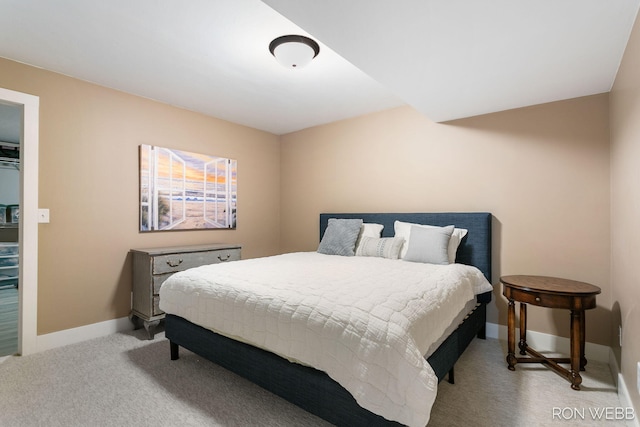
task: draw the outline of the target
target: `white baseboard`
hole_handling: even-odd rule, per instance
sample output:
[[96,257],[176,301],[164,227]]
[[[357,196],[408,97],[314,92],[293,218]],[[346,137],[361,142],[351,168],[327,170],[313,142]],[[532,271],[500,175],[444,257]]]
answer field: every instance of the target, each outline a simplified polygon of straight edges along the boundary
[[[37,352],[77,343],[83,341],[133,329],[133,325],[127,317],[121,318],[37,336]],[[570,354],[570,344],[569,339],[535,331],[527,331],[527,342],[535,349],[542,352],[554,352],[566,354]],[[610,364],[611,367],[610,347],[587,342],[585,346],[585,351],[591,359]],[[507,341],[507,326],[490,323],[486,323],[486,337]],[[615,381],[618,370],[612,372]],[[515,336],[519,337],[518,329]]]
[[56,332],[37,336],[36,343],[36,352],[39,352],[96,338],[128,330],[133,330],[133,325],[127,316],[119,319],[111,320]]
[[[128,317],[116,319],[37,336],[37,352],[77,343],[87,340],[104,336],[123,331],[132,330],[133,326]],[[527,342],[535,349],[542,352],[555,352],[569,354],[570,350],[570,344],[569,339],[535,331],[527,331]],[[610,347],[587,342],[585,346],[585,351],[591,359],[610,364]],[[507,341],[507,326],[490,323],[486,323],[486,337]],[[617,370],[612,372],[615,380],[617,376]],[[520,332],[516,331],[516,337]]]
[[[629,392],[626,386],[623,376],[620,374],[618,374],[617,383],[618,381],[618,396],[622,407],[633,408],[633,405],[630,398]],[[634,408],[635,419],[631,420],[627,420],[626,423],[628,427],[640,427],[640,415],[638,412],[639,408]]]
[[618,365],[616,357],[612,349],[610,347],[609,355],[609,359],[608,361],[610,372],[612,376],[616,388],[618,388],[618,384],[620,369]]
[[[527,331],[527,343],[534,349],[540,352],[549,352],[560,353],[570,355],[570,339],[534,331]],[[585,345],[585,351],[588,360],[591,359],[605,363],[609,363],[609,355],[611,350],[609,346],[586,342]],[[508,336],[507,326],[488,323],[486,325],[486,333],[487,337],[498,339],[506,341]],[[516,329],[516,339],[519,340],[519,329]]]
[[634,408],[629,393],[628,389],[619,368],[616,357],[612,349],[610,350],[609,365],[618,393],[618,397],[622,407],[629,408],[633,408],[635,417],[633,420],[626,420],[626,425],[629,427],[640,427],[639,412],[640,408]]

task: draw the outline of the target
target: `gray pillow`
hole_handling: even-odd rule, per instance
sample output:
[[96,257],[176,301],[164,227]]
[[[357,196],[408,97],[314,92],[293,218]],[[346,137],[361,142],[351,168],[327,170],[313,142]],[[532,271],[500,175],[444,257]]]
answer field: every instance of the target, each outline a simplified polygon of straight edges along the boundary
[[330,255],[355,256],[355,245],[363,222],[362,219],[342,219],[330,218],[326,229],[319,246],[317,252],[324,254]]
[[426,228],[415,226],[411,227],[408,250],[403,259],[409,261],[436,264],[449,264],[448,249],[449,241],[454,229],[454,225],[443,227]]

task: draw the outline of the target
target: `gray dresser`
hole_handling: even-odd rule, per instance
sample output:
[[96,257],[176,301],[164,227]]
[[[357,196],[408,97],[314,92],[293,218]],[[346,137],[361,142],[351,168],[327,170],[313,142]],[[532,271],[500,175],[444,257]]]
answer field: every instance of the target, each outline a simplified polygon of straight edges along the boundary
[[241,259],[241,246],[231,244],[210,244],[208,245],[201,245],[144,249],[132,249],[133,263],[133,286],[132,309],[129,317],[134,324],[136,329],[143,326],[147,331],[151,340],[154,335],[154,329],[166,315],[159,309],[159,289],[163,282],[174,273],[202,265],[233,261]]

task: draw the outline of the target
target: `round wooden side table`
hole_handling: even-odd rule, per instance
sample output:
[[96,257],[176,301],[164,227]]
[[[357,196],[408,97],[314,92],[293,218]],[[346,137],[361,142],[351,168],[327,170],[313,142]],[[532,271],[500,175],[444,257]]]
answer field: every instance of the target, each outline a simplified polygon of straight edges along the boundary
[[[516,363],[542,363],[547,365],[571,382],[571,388],[578,391],[582,382],[580,371],[585,369],[587,362],[585,355],[585,310],[596,308],[596,295],[601,292],[601,288],[587,283],[552,277],[524,275],[502,276],[500,280],[503,285],[503,294],[508,300],[508,350],[507,361],[509,370],[515,370]],[[528,346],[526,340],[527,318],[527,303],[543,307],[567,309],[571,311],[570,332],[570,358],[550,358],[545,356]],[[520,355],[530,354],[530,357],[515,357],[515,304],[517,300],[520,304],[520,339],[519,343]],[[558,364],[565,363],[570,364],[570,371]]]

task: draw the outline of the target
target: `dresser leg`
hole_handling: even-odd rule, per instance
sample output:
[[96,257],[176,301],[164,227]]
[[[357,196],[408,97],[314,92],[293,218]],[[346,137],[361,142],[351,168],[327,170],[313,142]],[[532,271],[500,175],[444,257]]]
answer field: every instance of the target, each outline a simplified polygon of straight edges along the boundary
[[146,321],[145,319],[144,323],[144,327],[147,332],[149,339],[150,340],[154,339],[154,329],[159,325],[160,321],[161,320]]
[[142,327],[142,323],[140,318],[138,318],[135,314],[131,313],[129,315],[129,320],[133,323],[134,327],[134,330],[140,329]]
[[506,360],[508,364],[508,369],[513,371],[517,362],[515,355],[515,303],[511,298],[508,303],[508,354]]

